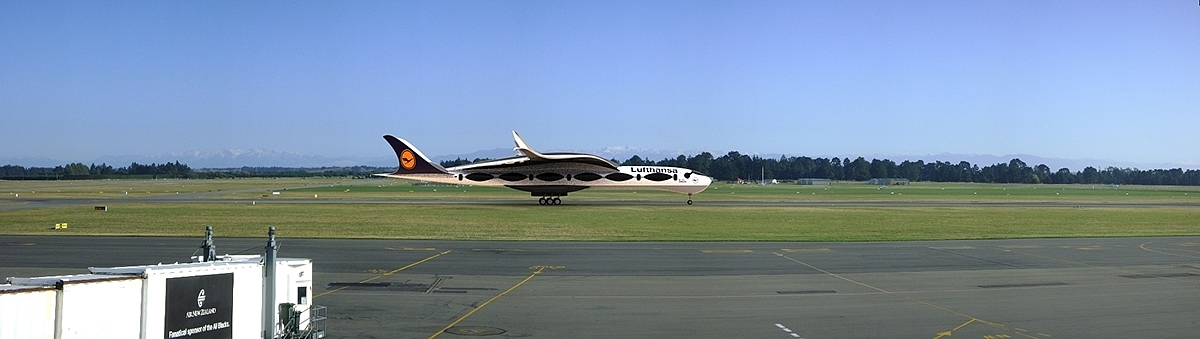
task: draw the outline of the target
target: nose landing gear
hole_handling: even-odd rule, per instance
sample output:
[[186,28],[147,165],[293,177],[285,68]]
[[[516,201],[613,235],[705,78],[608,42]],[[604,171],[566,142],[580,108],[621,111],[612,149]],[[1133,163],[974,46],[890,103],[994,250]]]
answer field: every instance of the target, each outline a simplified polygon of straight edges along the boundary
[[688,193],[688,196],[689,198],[686,203],[689,205],[691,205],[693,204],[693,200],[691,198],[692,194],[690,193]]

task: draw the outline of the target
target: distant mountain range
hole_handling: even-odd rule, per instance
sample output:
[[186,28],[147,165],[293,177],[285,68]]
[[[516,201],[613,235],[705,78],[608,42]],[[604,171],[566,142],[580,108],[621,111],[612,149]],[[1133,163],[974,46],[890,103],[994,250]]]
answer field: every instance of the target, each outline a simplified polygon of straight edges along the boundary
[[[303,154],[283,151],[255,148],[246,150],[199,151],[176,152],[154,155],[128,155],[104,156],[88,161],[65,161],[41,157],[0,157],[0,165],[12,164],[28,167],[53,167],[75,162],[90,164],[106,164],[116,167],[123,167],[135,162],[142,164],[180,162],[195,168],[285,167],[301,167],[396,166],[396,158],[390,154],[377,157],[344,156],[336,157]],[[1006,163],[1017,157],[1030,167],[1045,163],[1053,172],[1065,167],[1073,171],[1080,171],[1084,168],[1090,166],[1100,169],[1110,166],[1145,169],[1165,169],[1174,168],[1195,169],[1200,168],[1200,164],[1138,163],[1093,159],[1070,159],[1048,158],[1025,154],[996,156],[992,155],[943,153],[930,155],[873,155],[836,156],[842,158],[889,159],[896,162],[922,160],[926,162],[940,161],[955,163],[966,161],[981,167],[999,163]],[[608,159],[626,160],[635,155],[647,160],[655,161],[670,158],[675,158],[680,155],[691,156],[699,154],[702,150],[681,151],[653,150],[620,146],[596,150],[552,150],[547,152],[569,152],[595,154]],[[510,148],[497,148],[469,153],[432,156],[433,161],[444,161],[458,159],[473,160],[479,158],[494,159],[515,156],[515,152]],[[761,153],[740,152],[746,155],[777,159],[784,155],[777,153]],[[835,156],[826,155],[808,155],[786,154],[790,156],[807,156],[815,158],[830,158]],[[712,152],[715,157],[720,157],[728,152]]]
[[195,151],[172,153],[149,156],[108,156],[97,158],[95,163],[105,163],[116,166],[128,164],[133,162],[142,163],[161,163],[178,161],[189,165],[194,168],[227,168],[250,167],[308,167],[353,166],[363,165],[372,166],[395,166],[393,157],[355,157],[351,156],[333,157],[303,154],[283,151],[255,148],[247,150]]
[[[927,163],[937,161],[956,163],[963,161],[982,167],[1000,163],[1007,163],[1016,157],[1031,167],[1045,163],[1053,172],[1065,167],[1076,173],[1089,166],[1101,169],[1111,166],[1126,168],[1151,169],[1167,169],[1174,168],[1195,169],[1200,168],[1200,164],[1142,163],[1126,162],[1096,159],[1071,159],[1049,158],[1026,154],[1016,154],[999,156],[975,154],[942,153],[930,155],[887,155],[879,154],[847,156],[843,155],[835,157],[854,159],[861,156],[868,160],[877,159],[889,159],[896,162],[923,160]],[[672,151],[641,149],[621,146],[592,151],[568,150],[563,152],[595,154],[608,159],[626,160],[636,155],[645,160],[656,161],[676,157],[680,155],[693,156],[704,151],[699,150],[685,151]],[[508,148],[499,148],[464,154],[454,154],[431,157],[435,161],[445,161],[459,159],[473,160],[479,158],[494,159],[513,156],[515,152]],[[785,155],[780,153],[761,153],[739,152],[745,155],[777,159]],[[815,156],[811,155],[786,154],[789,156],[808,156],[814,158],[831,158],[836,156],[824,155]],[[712,152],[714,157],[721,157],[729,152]]]
[[[650,159],[655,161],[670,158],[675,158],[680,155],[693,156],[703,152],[699,150],[691,151],[674,151],[652,150],[620,146],[615,147],[610,147],[600,150],[554,150],[546,151],[546,153],[561,152],[581,153],[597,155],[607,159],[616,159],[619,161],[623,161],[637,155],[643,159]],[[495,149],[479,151],[466,154],[454,154],[448,155],[432,156],[430,160],[437,161],[446,161],[458,159],[472,160],[485,158],[490,159],[497,159],[515,156],[517,153],[510,148],[497,148]],[[715,157],[721,154],[714,154]]]
[[0,157],[0,166],[7,165],[17,165],[25,167],[52,167],[64,165],[70,162],[47,158],[48,157]]
[[0,158],[0,164],[14,164],[29,167],[53,167],[75,162],[81,162],[85,164],[106,164],[116,167],[124,167],[135,162],[141,164],[180,162],[194,168],[229,168],[252,167],[304,167],[357,166],[361,165],[372,166],[396,166],[395,156],[367,157],[333,157],[314,155],[307,155],[283,151],[255,148],[247,150],[195,151],[177,152],[153,155],[115,155],[103,156],[89,161],[62,161],[45,158]]
[[999,156],[991,155],[944,153],[931,155],[916,156],[908,155],[884,155],[862,156],[869,160],[873,158],[890,159],[898,163],[904,160],[916,161],[921,159],[927,163],[936,161],[949,162],[956,164],[963,161],[982,167],[1000,163],[1006,163],[1015,158],[1019,159],[1031,167],[1043,164],[1047,165],[1053,173],[1061,168],[1067,168],[1075,173],[1089,166],[1099,169],[1103,169],[1110,166],[1124,168],[1153,169],[1169,169],[1174,168],[1195,169],[1200,168],[1200,164],[1141,163],[1096,159],[1072,159],[1050,158],[1026,154],[1015,154]]

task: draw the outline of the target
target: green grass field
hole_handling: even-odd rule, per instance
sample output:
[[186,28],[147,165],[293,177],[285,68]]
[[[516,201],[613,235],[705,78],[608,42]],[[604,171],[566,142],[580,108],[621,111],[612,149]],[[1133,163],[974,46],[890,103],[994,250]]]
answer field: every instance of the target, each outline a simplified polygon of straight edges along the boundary
[[[268,225],[277,227],[282,237],[492,240],[692,241],[854,241],[1194,235],[1200,234],[1200,187],[1121,187],[1066,185],[917,184],[882,188],[860,183],[840,183],[827,187],[788,185],[763,186],[718,184],[693,198],[698,201],[909,202],[1016,202],[1092,203],[1083,207],[959,206],[949,207],[763,207],[683,205],[686,196],[668,192],[588,190],[570,194],[565,200],[589,201],[608,200],[632,201],[626,205],[585,205],[539,206],[527,193],[501,188],[437,186],[414,186],[411,182],[394,180],[280,179],[244,180],[154,180],[58,182],[0,182],[0,206],[17,206],[27,199],[104,198],[109,211],[94,211],[91,205],[0,210],[0,235],[93,235],[198,236],[208,224],[222,237],[261,237]],[[346,200],[530,200],[529,205],[415,204],[335,203]],[[173,195],[177,192],[205,199],[205,203],[171,203],[121,202],[129,196]],[[638,205],[636,201],[679,201],[678,206]],[[315,203],[269,203],[276,200],[311,200]],[[56,223],[68,223],[68,229],[54,230]],[[1127,206],[1131,204],[1166,204],[1173,206]],[[1121,203],[1121,207],[1104,207],[1103,203]]]
[[[151,197],[180,194],[195,194],[202,198],[223,199],[261,199],[265,193],[271,199],[313,199],[326,200],[349,199],[414,200],[508,200],[529,198],[528,194],[506,188],[463,186],[417,186],[406,180],[372,179],[285,178],[270,179],[186,180],[177,179],[155,180],[31,181],[0,181],[0,203],[15,201],[14,194],[27,199]],[[925,201],[992,202],[1073,202],[1150,203],[1192,203],[1200,205],[1200,187],[1174,186],[1140,186],[1128,185],[1112,188],[1106,185],[1041,185],[1019,184],[917,183],[910,185],[885,187],[852,182],[823,186],[808,186],[784,184],[767,186],[718,183],[694,198],[699,201],[836,201],[840,202],[871,201],[920,202]],[[675,193],[657,191],[603,190],[587,190],[571,194],[570,199],[589,200],[685,200],[684,196]]]

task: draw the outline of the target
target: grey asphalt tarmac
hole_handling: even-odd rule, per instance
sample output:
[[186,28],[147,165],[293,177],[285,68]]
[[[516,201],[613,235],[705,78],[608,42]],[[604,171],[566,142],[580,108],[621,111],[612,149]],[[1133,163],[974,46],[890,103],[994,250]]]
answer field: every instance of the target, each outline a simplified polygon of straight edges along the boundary
[[[1200,326],[1200,237],[1057,239],[859,243],[725,243],[484,242],[282,239],[280,256],[313,258],[315,267],[316,303],[329,306],[329,338],[452,338],[470,336],[556,338],[571,337],[736,338],[1195,338]],[[199,247],[201,238],[48,237],[0,236],[0,277],[80,273],[90,266],[113,266],[184,261]],[[249,254],[261,252],[266,240],[217,238],[218,252]]]

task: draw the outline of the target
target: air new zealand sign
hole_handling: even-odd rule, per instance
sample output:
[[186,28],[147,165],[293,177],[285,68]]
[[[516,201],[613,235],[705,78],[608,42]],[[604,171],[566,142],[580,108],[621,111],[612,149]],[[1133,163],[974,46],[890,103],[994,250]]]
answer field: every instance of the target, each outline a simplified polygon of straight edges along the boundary
[[222,274],[173,278],[166,280],[165,339],[184,338],[192,339],[199,338],[232,338],[232,322],[234,274]]

